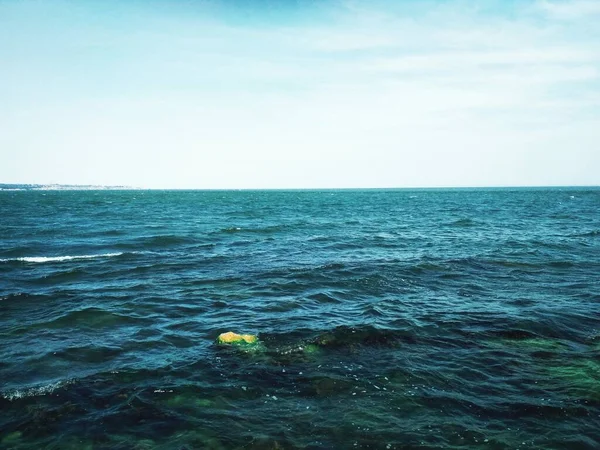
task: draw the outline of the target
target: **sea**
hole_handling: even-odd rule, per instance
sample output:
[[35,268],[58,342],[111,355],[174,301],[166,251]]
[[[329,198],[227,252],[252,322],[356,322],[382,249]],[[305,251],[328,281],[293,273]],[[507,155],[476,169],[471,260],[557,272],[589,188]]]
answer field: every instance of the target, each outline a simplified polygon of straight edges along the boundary
[[[146,449],[600,449],[600,188],[497,188],[487,189],[307,190],[274,191],[62,190],[21,189],[0,191],[0,449]],[[252,345],[217,343],[218,335],[229,331],[258,337]]]

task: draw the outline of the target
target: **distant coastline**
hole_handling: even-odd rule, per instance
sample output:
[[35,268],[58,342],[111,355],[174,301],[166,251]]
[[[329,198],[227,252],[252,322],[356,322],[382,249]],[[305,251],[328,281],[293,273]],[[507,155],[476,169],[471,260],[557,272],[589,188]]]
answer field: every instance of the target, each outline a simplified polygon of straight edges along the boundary
[[136,190],[140,188],[128,186],[114,186],[92,185],[75,185],[53,184],[6,184],[0,183],[0,191],[12,191],[35,190],[52,190],[50,191],[59,190]]
[[132,190],[137,191],[141,190],[156,191],[216,191],[220,192],[231,191],[246,191],[250,192],[267,191],[288,191],[292,192],[303,191],[393,191],[401,190],[414,191],[423,191],[474,190],[478,191],[483,190],[555,190],[600,189],[600,185],[575,185],[567,186],[555,185],[539,186],[535,185],[527,186],[431,186],[427,187],[421,186],[389,187],[321,187],[299,188],[295,187],[287,188],[176,188],[158,188],[117,185],[91,185],[57,184],[0,183],[0,191],[83,191],[106,190]]

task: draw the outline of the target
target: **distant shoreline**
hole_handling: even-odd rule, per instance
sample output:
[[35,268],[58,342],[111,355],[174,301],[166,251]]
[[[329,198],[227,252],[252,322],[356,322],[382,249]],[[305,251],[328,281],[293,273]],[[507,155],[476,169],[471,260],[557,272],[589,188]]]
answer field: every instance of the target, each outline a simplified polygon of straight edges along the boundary
[[85,190],[139,190],[140,188],[125,186],[113,186],[91,185],[73,185],[51,184],[16,184],[0,183],[0,191],[17,191],[42,190],[47,191],[70,190],[78,190],[76,191]]
[[550,185],[544,186],[540,185],[524,186],[456,186],[404,187],[343,187],[335,188],[331,187],[313,188],[151,188],[145,187],[123,186],[84,185],[40,184],[16,184],[0,183],[0,191],[104,191],[108,190],[117,191],[177,191],[181,192],[190,191],[219,192],[239,192],[278,191],[282,192],[323,191],[399,191],[403,190],[418,191],[461,190],[535,190],[568,189],[566,190],[579,189],[595,189],[600,188],[600,185],[573,185],[569,186],[561,185]]

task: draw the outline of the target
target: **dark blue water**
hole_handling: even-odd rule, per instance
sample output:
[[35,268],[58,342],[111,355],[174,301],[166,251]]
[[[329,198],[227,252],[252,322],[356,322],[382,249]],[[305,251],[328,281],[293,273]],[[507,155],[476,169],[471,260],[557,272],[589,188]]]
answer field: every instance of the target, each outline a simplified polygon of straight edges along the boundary
[[[560,189],[181,192],[171,191],[0,191],[0,448],[29,449],[326,449],[330,448],[433,449],[600,449],[600,189]],[[261,344],[256,348],[215,345],[216,336],[225,331],[257,334]]]

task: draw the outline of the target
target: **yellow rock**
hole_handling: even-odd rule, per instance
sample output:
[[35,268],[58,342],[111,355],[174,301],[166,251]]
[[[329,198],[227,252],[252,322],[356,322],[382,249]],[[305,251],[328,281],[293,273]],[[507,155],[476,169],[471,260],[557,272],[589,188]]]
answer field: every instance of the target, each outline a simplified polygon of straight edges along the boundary
[[220,344],[238,344],[242,343],[251,344],[257,343],[259,341],[255,335],[246,334],[242,335],[232,332],[227,332],[219,335],[216,341]]

